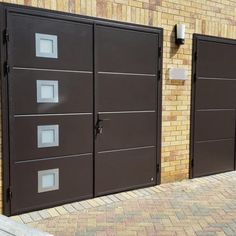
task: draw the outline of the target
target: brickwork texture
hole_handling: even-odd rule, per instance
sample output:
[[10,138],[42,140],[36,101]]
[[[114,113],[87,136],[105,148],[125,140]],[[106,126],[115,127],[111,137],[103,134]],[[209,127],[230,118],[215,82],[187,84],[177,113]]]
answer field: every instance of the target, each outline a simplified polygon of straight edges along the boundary
[[[7,2],[61,11],[116,20],[120,21],[160,27],[164,29],[163,69],[162,128],[162,156],[161,183],[176,181],[188,178],[189,172],[189,145],[190,123],[191,77],[192,49],[192,37],[193,33],[197,33],[232,38],[236,38],[236,0],[7,0],[2,2]],[[187,81],[170,81],[168,77],[168,69],[175,67],[187,68],[188,76]],[[185,44],[179,47],[175,46],[174,31],[174,25],[178,23],[184,23],[186,26],[186,37]]]

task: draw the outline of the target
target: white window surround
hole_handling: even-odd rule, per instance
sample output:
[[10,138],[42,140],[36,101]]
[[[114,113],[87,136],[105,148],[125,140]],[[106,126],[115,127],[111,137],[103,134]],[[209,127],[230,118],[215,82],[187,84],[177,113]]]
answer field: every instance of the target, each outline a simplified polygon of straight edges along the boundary
[[58,87],[58,81],[56,80],[38,80],[36,81],[37,93],[37,103],[57,103],[59,102]]
[[36,53],[36,57],[53,58],[58,58],[58,40],[57,35],[51,35],[47,34],[35,33],[35,39]]
[[58,190],[59,188],[59,169],[57,168],[55,169],[51,169],[38,171],[38,193],[46,192],[51,191]]
[[37,138],[38,138],[37,142],[38,148],[55,147],[59,146],[59,125],[39,125],[41,126],[37,126]]

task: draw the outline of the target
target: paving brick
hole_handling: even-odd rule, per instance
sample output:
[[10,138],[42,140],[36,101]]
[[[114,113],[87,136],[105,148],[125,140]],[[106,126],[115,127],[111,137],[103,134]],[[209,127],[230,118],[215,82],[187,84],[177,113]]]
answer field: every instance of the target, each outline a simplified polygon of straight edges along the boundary
[[47,210],[40,210],[42,211],[38,211],[39,215],[44,219],[50,218],[51,216]]
[[102,200],[107,203],[109,204],[114,202],[109,198],[107,196],[103,196],[102,198],[101,196],[101,200]]
[[28,223],[33,222],[33,220],[30,216],[29,214],[22,214],[20,217],[22,221],[22,222],[27,224]]
[[72,205],[75,209],[79,211],[79,210],[83,210],[86,208],[84,207],[79,203],[77,202],[73,203],[72,204]]
[[55,217],[60,215],[56,209],[52,208],[51,208],[47,210],[48,212],[51,216],[51,217]]
[[67,212],[71,213],[76,211],[76,209],[71,205],[73,204],[65,204],[67,205],[63,205],[63,206]]
[[78,203],[81,205],[86,209],[88,209],[92,207],[87,201],[82,201]]
[[37,221],[42,219],[42,218],[38,212],[33,212],[29,213],[29,214],[33,221]]
[[125,192],[123,192],[119,194],[121,195],[126,199],[131,199],[133,197],[131,196]]
[[123,200],[127,199],[122,195],[120,194],[116,194],[115,197],[122,201]]
[[[159,191],[145,191],[149,195],[144,195],[143,189],[135,190],[135,196],[132,197],[128,192],[121,194],[110,195],[106,197],[96,198],[91,200],[67,204],[77,210],[70,215],[68,210],[58,217],[32,222],[32,217],[28,219],[29,214],[25,214],[19,218],[24,221],[35,227],[48,232],[56,236],[82,235],[86,236],[91,235],[133,235],[140,236],[147,235],[190,236],[231,236],[236,235],[236,187],[236,172],[233,172],[225,174],[221,174],[214,177],[207,177],[186,181],[154,187]],[[68,207],[63,206],[46,210],[52,215],[54,210],[64,209]],[[121,195],[123,200],[115,201],[113,200]],[[98,206],[91,206],[94,200]],[[127,193],[128,199],[124,197]],[[89,208],[86,207],[88,203]]]
[[107,203],[100,198],[96,198],[94,199],[100,206],[105,204]]
[[113,202],[117,202],[120,201],[118,198],[113,195],[108,195],[107,197],[113,201]]
[[55,209],[59,214],[60,215],[67,214],[68,213],[64,207],[62,206],[58,206],[60,207],[55,207]]
[[91,205],[91,207],[94,207],[99,206],[99,203],[93,199],[89,199],[91,200],[87,200],[87,203]]
[[24,223],[22,220],[20,216],[12,216],[11,219],[18,222],[23,223]]

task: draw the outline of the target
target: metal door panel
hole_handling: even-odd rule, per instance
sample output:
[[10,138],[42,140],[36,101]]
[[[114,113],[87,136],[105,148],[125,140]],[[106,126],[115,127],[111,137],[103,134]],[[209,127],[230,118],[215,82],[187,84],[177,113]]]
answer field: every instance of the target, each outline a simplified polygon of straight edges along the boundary
[[194,47],[193,51],[195,54],[193,64],[192,113],[191,136],[191,151],[192,163],[191,173],[192,177],[196,177],[232,170],[235,168],[235,150],[236,98],[235,94],[236,88],[236,71],[234,63],[236,56],[236,42],[233,40],[213,37],[209,36],[194,35]]
[[235,110],[223,110],[225,111],[219,110],[212,111],[206,110],[208,111],[197,111],[195,114],[195,141],[203,141],[212,140],[223,139],[234,138],[235,136]]
[[[12,143],[13,149],[12,157],[14,161],[24,160],[45,159],[52,157],[59,156],[74,155],[86,153],[92,153],[93,136],[92,127],[92,115],[68,115],[66,116],[57,116],[35,117],[20,117],[16,118],[14,123],[12,133]],[[38,148],[37,137],[37,126],[42,126],[45,125],[59,125],[59,145],[54,147],[48,147]]]
[[157,93],[158,89],[158,74],[159,66],[158,62],[159,54],[159,38],[158,34],[123,28],[119,25],[118,27],[96,25],[95,30],[95,102],[95,106],[96,118],[95,123],[98,133],[95,140],[95,196],[143,186],[149,186],[155,184],[157,180],[157,131],[160,127],[157,127],[157,112],[161,107],[157,107],[160,97]]
[[116,72],[150,74],[157,74],[158,49],[158,34],[148,33],[125,29],[113,27],[100,26],[96,26],[96,52],[99,59],[96,64],[97,70],[100,72]]
[[213,78],[230,78],[235,80],[236,78],[235,73],[236,75],[235,58],[236,52],[236,48],[235,44],[232,44],[232,42],[225,42],[227,43],[221,42],[214,42],[214,39],[208,41],[206,40],[199,40],[198,45],[198,55],[201,60],[198,60],[198,76],[208,77]]
[[199,142],[195,143],[194,150],[195,150],[194,159],[194,176],[197,177],[212,174],[228,171],[234,170],[234,151],[235,141],[234,139],[231,139],[227,140],[212,141],[206,142]]
[[156,92],[157,90],[156,76],[145,76],[123,75],[98,74],[97,79],[98,80],[97,84],[98,96],[97,98],[99,102],[98,107],[99,111],[117,111],[124,110],[128,111],[147,110],[157,110],[156,104],[157,96]]
[[198,77],[198,79],[196,87],[195,103],[196,109],[219,109],[217,108],[223,109],[227,109],[231,108],[235,109],[236,99],[235,93],[236,89],[236,81],[231,80],[219,79],[202,79]]
[[[97,195],[102,195],[108,193],[113,189],[120,191],[132,188],[136,188],[155,184],[156,175],[155,168],[156,160],[152,157],[156,155],[156,147],[150,148],[144,148],[135,150],[131,150],[103,153],[98,153],[96,160],[95,183],[95,191]],[[107,169],[104,172],[104,167]]]
[[100,114],[99,118],[103,120],[103,127],[102,134],[98,134],[96,142],[98,146],[98,151],[101,151],[117,149],[133,148],[147,146],[156,146],[156,115],[155,111],[150,113],[120,114]]
[[[39,209],[63,203],[91,197],[93,196],[93,24],[80,23],[51,15],[42,16],[36,15],[30,11],[18,14],[16,9],[13,14],[11,10],[7,15],[7,27],[9,35],[9,41],[7,42],[9,71],[7,76],[9,88],[10,158],[10,179],[12,195],[11,204],[11,215],[31,210]],[[58,57],[43,57],[37,53],[36,33],[51,36],[53,41],[57,38]],[[38,192],[38,172],[51,171],[51,169],[59,170],[59,190],[55,189],[48,191]],[[45,102],[37,100],[37,81],[56,81],[55,87],[58,83],[58,98],[54,101]],[[50,139],[50,145],[43,143],[43,132],[46,128],[45,137]]]
[[[93,87],[92,74],[75,73],[57,72],[40,71],[20,70],[14,70],[11,74],[9,82],[11,88],[10,92],[10,96],[12,100],[12,112],[17,115],[28,114],[63,113],[92,113],[93,95]],[[37,85],[36,87],[37,80],[45,80],[52,81],[50,80],[58,81],[58,93],[59,101],[56,103],[38,103],[37,100]]]
[[[91,167],[93,163],[92,155],[88,155],[86,156],[77,156],[69,158],[61,158],[42,161],[37,161],[17,163],[13,168],[14,174],[19,178],[12,178],[12,188],[14,201],[12,201],[12,214],[22,213],[21,212],[44,208],[53,205],[76,201],[76,200],[88,198],[93,196],[93,171]],[[58,167],[59,171],[59,190],[38,193],[38,171],[50,169],[53,169]]]
[[[10,47],[9,52],[10,57],[9,60],[12,66],[17,67],[34,68],[58,69],[63,70],[88,71],[92,71],[93,65],[92,53],[93,47],[93,40],[92,36],[93,32],[93,27],[92,25],[60,20],[29,15],[15,14],[10,14],[8,18],[8,27],[11,40],[9,42]],[[52,35],[56,35],[58,39],[58,58],[50,58],[36,57],[35,33],[38,33]]]

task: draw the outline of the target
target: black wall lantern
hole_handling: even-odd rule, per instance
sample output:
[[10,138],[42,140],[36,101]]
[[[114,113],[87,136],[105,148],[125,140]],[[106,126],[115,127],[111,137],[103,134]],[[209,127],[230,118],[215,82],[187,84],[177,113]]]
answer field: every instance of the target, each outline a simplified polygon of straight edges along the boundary
[[178,45],[184,44],[185,40],[185,25],[183,24],[176,24],[175,27],[175,43]]

